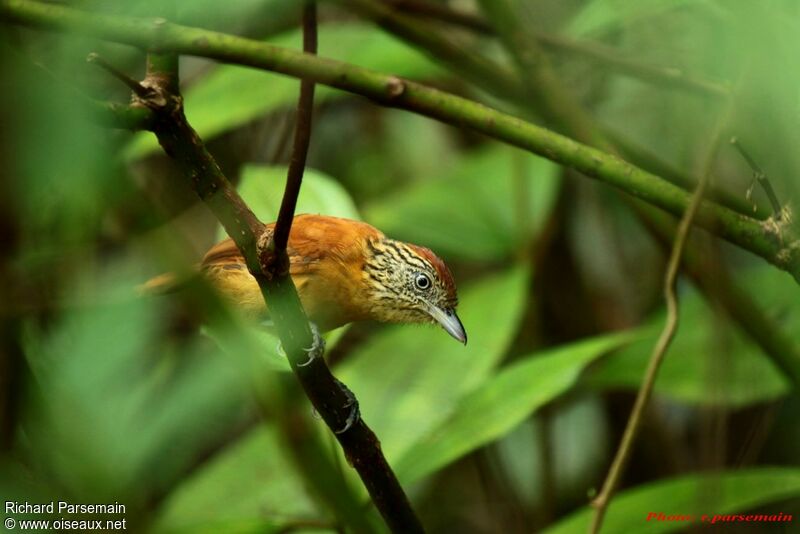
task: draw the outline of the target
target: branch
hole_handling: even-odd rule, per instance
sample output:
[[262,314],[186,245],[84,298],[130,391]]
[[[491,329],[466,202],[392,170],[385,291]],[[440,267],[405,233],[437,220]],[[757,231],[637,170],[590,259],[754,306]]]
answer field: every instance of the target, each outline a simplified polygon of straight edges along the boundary
[[[672,87],[694,93],[702,96],[718,98],[727,96],[730,92],[726,85],[707,80],[689,76],[678,69],[651,65],[621,56],[618,50],[596,41],[576,41],[563,36],[541,33],[527,28],[526,34],[537,41],[539,45],[553,52],[560,52],[587,58],[627,76],[654,83],[655,87]],[[390,0],[389,4],[399,11],[411,13],[464,28],[485,35],[496,36],[497,33],[489,22],[479,16],[454,9],[442,4],[435,3],[429,0]]]
[[[301,185],[310,141],[315,82],[303,78],[300,83],[300,91],[296,117],[296,125],[293,148],[288,168],[287,181],[275,228],[273,240],[276,253],[285,254],[287,243]],[[312,3],[306,3],[303,14],[303,51],[308,54],[317,55],[317,38],[316,5]]]
[[[767,196],[773,211],[773,216],[776,221],[780,221],[782,214],[782,209],[769,179],[766,174],[744,148],[735,136],[729,141],[748,164],[753,172],[754,181],[760,185]],[[752,187],[748,189],[748,198],[749,200]]]
[[[365,96],[381,104],[408,110],[460,127],[468,128],[542,156],[605,182],[670,213],[681,215],[689,205],[690,195],[685,191],[616,157],[470,100],[412,82],[338,61],[320,58],[256,41],[215,32],[166,23],[158,27],[148,20],[91,14],[65,7],[20,0],[6,0],[0,7],[0,16],[18,23],[83,33],[147,49],[166,50],[264,69],[310,80]],[[800,241],[785,228],[772,228],[711,202],[703,201],[694,220],[699,225],[735,244],[758,255],[791,274],[800,282]]]

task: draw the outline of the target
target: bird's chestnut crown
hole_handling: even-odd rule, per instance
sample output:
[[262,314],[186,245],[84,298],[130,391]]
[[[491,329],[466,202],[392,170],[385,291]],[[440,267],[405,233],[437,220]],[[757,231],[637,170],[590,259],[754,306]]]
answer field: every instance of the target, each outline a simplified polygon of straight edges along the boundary
[[385,238],[368,241],[371,254],[365,263],[363,271],[367,289],[371,294],[369,314],[377,320],[391,322],[439,323],[451,336],[466,344],[466,333],[456,314],[458,301],[455,283],[452,275],[444,262],[429,249]]

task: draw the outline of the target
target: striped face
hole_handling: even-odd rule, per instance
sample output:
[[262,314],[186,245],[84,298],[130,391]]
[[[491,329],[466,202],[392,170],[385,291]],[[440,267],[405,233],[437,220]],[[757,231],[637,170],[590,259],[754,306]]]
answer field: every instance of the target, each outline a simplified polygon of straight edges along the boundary
[[364,266],[363,276],[370,295],[370,316],[376,320],[390,322],[438,323],[455,338],[466,344],[466,334],[456,314],[458,300],[454,279],[444,262],[427,248],[383,238],[367,242],[370,252]]

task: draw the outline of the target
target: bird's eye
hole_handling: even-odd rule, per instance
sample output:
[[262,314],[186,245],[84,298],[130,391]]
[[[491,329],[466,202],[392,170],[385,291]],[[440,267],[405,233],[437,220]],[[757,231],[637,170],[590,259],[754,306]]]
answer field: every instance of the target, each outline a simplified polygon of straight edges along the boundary
[[426,274],[422,273],[416,273],[414,282],[417,288],[421,290],[426,290],[430,288],[431,284],[431,280]]

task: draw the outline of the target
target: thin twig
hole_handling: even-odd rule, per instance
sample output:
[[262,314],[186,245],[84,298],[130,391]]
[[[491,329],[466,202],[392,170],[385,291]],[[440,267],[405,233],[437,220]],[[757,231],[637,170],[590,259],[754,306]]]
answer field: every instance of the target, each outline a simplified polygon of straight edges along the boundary
[[89,63],[99,66],[125,85],[141,98],[145,98],[150,94],[151,90],[110,64],[96,53],[92,52],[87,56],[86,61]]
[[698,184],[687,209],[680,221],[670,256],[664,282],[664,294],[667,310],[667,319],[649,360],[642,384],[638,392],[621,441],[601,490],[599,494],[592,500],[591,506],[595,509],[589,527],[589,534],[599,534],[607,510],[625,468],[642,425],[645,410],[650,399],[660,367],[677,330],[679,319],[678,299],[676,289],[677,278],[688,236],[709,183],[713,165],[718,148],[721,131],[727,123],[731,105],[729,100],[712,136],[709,151]]
[[[32,65],[40,72],[49,78],[49,81],[54,83],[70,94],[74,102],[83,107],[90,118],[103,126],[134,131],[148,130],[152,127],[153,113],[147,108],[97,100],[92,98],[68,80],[56,75],[53,71],[40,62],[28,58]],[[125,78],[129,77],[123,74]],[[124,84],[128,85],[126,80]]]
[[[393,532],[424,532],[423,528],[400,484],[382,453],[377,438],[359,416],[356,421],[342,420],[341,413],[350,410],[354,401],[346,397],[343,388],[332,375],[321,355],[306,363],[308,357],[305,347],[310,347],[315,342],[289,273],[289,262],[286,250],[288,239],[301,184],[310,141],[314,90],[314,81],[303,79],[301,85],[297,109],[294,141],[284,194],[272,237],[260,251],[261,267],[270,282],[261,284],[262,292],[269,303],[270,315],[275,324],[293,370],[312,403],[329,426],[342,446],[348,459],[361,477],[382,517]],[[306,3],[303,13],[303,32],[304,52],[310,56],[316,53],[317,41],[316,4],[311,0]],[[299,448],[304,445],[304,438],[293,440]],[[337,495],[333,492],[331,500]]]
[[[292,153],[288,168],[286,186],[280,207],[273,237],[276,253],[285,253],[286,248],[300,190],[310,142],[315,82],[303,78],[300,83],[300,91],[296,115],[296,123]],[[312,1],[305,4],[303,12],[303,51],[308,54],[316,55],[317,51],[317,37],[316,4]]]
[[[744,148],[736,137],[730,138],[730,143],[746,161],[752,170],[754,181],[760,185],[769,199],[773,212],[773,216],[776,221],[780,221],[781,217],[782,209],[772,186],[766,174]],[[748,192],[748,198],[749,200],[752,186]]]
[[[614,145],[619,152],[627,159],[635,162],[643,168],[657,175],[686,190],[691,190],[697,186],[696,177],[664,160],[658,155],[640,146],[616,132],[606,128],[603,133]],[[738,195],[731,194],[728,190],[715,186],[713,178],[706,193],[706,198],[713,200],[741,214],[765,221],[771,215],[767,209],[755,208],[745,199]],[[669,240],[670,248],[674,239]]]

